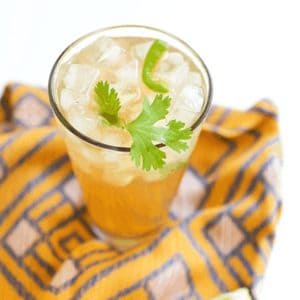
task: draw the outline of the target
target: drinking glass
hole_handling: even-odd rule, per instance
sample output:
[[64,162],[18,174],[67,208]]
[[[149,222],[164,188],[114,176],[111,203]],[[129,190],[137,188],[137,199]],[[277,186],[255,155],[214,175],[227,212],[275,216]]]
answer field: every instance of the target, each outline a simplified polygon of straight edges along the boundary
[[[173,35],[150,27],[129,25],[112,27],[98,30],[81,37],[66,48],[58,58],[52,69],[49,80],[49,95],[52,108],[62,131],[74,172],[79,182],[90,219],[91,225],[97,235],[121,250],[131,247],[151,234],[155,234],[164,227],[167,221],[170,205],[177,191],[178,187],[198,138],[202,125],[211,103],[211,80],[207,69],[204,63],[197,53],[187,44]],[[64,65],[81,50],[102,36],[117,37],[136,37],[160,39],[166,42],[190,60],[201,77],[201,82],[204,100],[196,120],[191,126],[192,132],[192,137],[188,142],[189,149],[183,153],[176,153],[162,144],[156,145],[166,151],[166,164],[162,170],[145,171],[133,164],[130,155],[130,148],[125,146],[109,144],[96,140],[78,130],[68,121],[61,108],[59,91],[64,74]]]

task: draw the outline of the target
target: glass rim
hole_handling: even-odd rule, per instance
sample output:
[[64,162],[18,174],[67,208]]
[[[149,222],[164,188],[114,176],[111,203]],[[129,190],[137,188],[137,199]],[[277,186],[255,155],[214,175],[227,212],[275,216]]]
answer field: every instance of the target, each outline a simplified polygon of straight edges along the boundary
[[[79,43],[85,39],[95,34],[107,31],[117,29],[128,28],[135,29],[133,28],[150,30],[156,32],[166,35],[177,41],[187,48],[201,64],[207,77],[207,100],[202,111],[197,119],[190,128],[193,132],[204,120],[208,113],[211,106],[212,98],[212,81],[208,69],[206,65],[202,59],[196,51],[184,41],[171,33],[165,31],[154,27],[142,25],[117,25],[115,26],[104,27],[88,33],[80,37],[67,46],[61,53],[56,60],[50,72],[48,83],[48,88],[49,98],[50,104],[53,110],[55,115],[58,119],[64,126],[67,130],[85,142],[94,146],[116,151],[123,152],[130,152],[131,148],[132,147],[118,146],[106,144],[91,138],[81,132],[74,127],[72,125],[64,116],[54,98],[55,98],[52,91],[53,85],[53,79],[57,66],[62,58],[71,48]],[[155,145],[158,147],[164,147],[167,145],[160,143]]]

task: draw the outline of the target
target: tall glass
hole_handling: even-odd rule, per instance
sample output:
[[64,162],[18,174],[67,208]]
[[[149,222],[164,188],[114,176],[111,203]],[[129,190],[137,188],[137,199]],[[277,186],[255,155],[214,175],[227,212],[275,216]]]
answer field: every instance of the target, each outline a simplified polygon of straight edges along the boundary
[[[207,68],[197,53],[184,42],[171,34],[153,28],[141,26],[118,26],[99,30],[84,36],[74,42],[64,50],[55,63],[51,72],[49,82],[49,90],[50,100],[53,110],[64,135],[65,140],[74,171],[82,189],[89,216],[95,232],[118,248],[123,249],[133,245],[148,235],[158,232],[167,222],[169,207],[175,195],[191,154],[194,148],[200,132],[201,126],[209,109],[211,96],[211,82]],[[97,141],[74,128],[64,115],[60,105],[59,90],[64,73],[64,63],[66,62],[82,49],[103,35],[111,37],[138,37],[158,39],[163,40],[190,59],[201,76],[204,101],[196,121],[191,125],[192,137],[188,143],[189,149],[182,154],[176,153],[161,144],[157,147],[162,147],[166,153],[166,166],[160,171],[144,171],[134,165],[130,156],[130,148],[122,145],[112,145]]]

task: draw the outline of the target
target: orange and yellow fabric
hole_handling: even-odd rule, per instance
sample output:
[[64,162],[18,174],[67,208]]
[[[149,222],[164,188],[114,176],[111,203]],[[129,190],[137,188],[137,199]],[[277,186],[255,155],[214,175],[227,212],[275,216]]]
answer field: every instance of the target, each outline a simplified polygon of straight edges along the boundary
[[63,141],[55,125],[49,104],[46,90],[19,84],[11,84],[6,87],[1,101],[0,120],[0,299],[36,299],[40,300],[65,299],[211,299],[220,293],[248,286],[255,295],[262,280],[274,238],[275,228],[281,212],[281,200],[279,190],[279,170],[281,162],[276,109],[269,101],[261,101],[249,110],[244,112],[215,106],[211,109],[192,158],[170,211],[170,223],[155,239],[121,254],[94,236],[89,226],[79,187],[72,170]]

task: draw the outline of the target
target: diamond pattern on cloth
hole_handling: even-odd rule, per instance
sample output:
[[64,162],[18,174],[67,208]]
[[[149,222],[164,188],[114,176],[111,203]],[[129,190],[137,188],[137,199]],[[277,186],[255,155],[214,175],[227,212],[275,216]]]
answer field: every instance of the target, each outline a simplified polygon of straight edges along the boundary
[[20,123],[26,127],[35,127],[40,126],[44,124],[48,121],[51,116],[51,112],[48,107],[33,94],[30,93],[25,95],[21,98],[17,104],[13,113],[13,117],[15,121]]
[[241,242],[246,238],[243,233],[228,215],[222,215],[213,226],[209,228],[208,233],[210,236],[213,243],[221,253],[222,255],[226,256],[236,249]]
[[78,273],[78,271],[73,261],[69,259],[65,261],[60,268],[56,273],[51,282],[51,286],[56,287],[56,288],[61,286],[67,282],[73,279]]
[[69,199],[73,202],[75,206],[79,207],[83,206],[83,202],[82,195],[79,185],[75,177],[72,176],[63,186],[63,191]]
[[6,242],[7,244],[16,256],[22,256],[33,244],[40,236],[39,234],[33,226],[26,220],[22,220],[14,227],[6,238]]
[[204,179],[200,179],[199,175],[197,175],[192,171],[189,168],[184,175],[180,184],[178,192],[171,206],[171,213],[181,220],[190,215],[198,209],[201,203],[201,201],[204,197],[206,192],[206,187]]
[[187,275],[187,271],[184,265],[179,261],[177,261],[167,267],[156,276],[147,283],[147,288],[149,292],[150,292],[154,299],[181,299],[189,295],[190,289],[189,279]]

